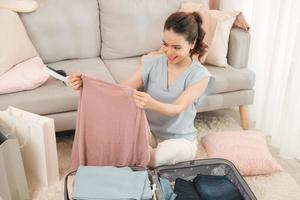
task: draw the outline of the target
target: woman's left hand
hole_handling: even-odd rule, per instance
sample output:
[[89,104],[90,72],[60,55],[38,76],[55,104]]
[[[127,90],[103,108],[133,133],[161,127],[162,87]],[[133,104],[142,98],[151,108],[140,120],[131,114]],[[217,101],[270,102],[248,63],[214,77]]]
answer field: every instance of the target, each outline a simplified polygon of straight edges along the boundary
[[145,109],[149,109],[153,108],[153,106],[155,101],[148,93],[142,92],[135,90],[133,94],[133,97],[137,106],[140,108]]

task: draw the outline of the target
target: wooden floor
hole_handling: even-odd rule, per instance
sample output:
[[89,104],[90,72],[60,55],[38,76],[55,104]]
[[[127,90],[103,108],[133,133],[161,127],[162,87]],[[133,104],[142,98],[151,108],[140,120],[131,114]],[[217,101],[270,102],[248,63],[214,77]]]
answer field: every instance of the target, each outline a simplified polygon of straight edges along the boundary
[[300,164],[299,160],[295,159],[285,159],[278,156],[278,152],[280,152],[276,148],[269,145],[270,150],[272,154],[276,159],[285,171],[287,171],[298,183],[300,186]]

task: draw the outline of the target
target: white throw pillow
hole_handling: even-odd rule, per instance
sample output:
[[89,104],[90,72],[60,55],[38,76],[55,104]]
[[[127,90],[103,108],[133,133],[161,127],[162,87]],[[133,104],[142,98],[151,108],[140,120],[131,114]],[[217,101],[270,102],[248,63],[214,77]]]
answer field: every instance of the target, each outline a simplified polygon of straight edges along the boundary
[[235,16],[231,16],[231,17],[221,20],[218,21],[218,25],[216,26],[215,35],[211,44],[208,49],[208,52],[206,58],[204,62],[207,64],[210,64],[216,66],[223,67],[227,67],[228,65],[227,58],[228,46],[230,31],[232,26],[235,19]]
[[[228,67],[227,58],[228,45],[229,39],[230,31],[237,17],[240,12],[238,11],[228,11],[210,10],[199,4],[191,2],[185,2],[184,4],[183,2],[179,11],[188,12],[198,12],[201,17],[203,21],[202,26],[206,34],[204,38],[204,43],[208,45],[207,51],[201,58],[201,63],[208,64],[220,67]],[[198,55],[195,55],[194,58],[198,58]]]

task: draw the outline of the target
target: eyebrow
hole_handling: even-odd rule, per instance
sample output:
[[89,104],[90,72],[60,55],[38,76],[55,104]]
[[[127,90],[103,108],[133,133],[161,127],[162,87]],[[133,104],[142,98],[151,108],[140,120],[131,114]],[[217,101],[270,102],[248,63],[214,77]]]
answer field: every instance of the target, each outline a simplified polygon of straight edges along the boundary
[[[177,47],[182,47],[182,45],[172,45],[170,46]],[[162,40],[164,44],[170,45],[168,44],[163,40]]]

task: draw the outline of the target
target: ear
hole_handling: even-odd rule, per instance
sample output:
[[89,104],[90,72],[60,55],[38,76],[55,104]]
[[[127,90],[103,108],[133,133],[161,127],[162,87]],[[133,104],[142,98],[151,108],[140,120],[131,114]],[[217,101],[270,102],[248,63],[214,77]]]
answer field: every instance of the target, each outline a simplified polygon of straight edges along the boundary
[[196,39],[191,45],[191,49],[194,49],[196,41]]

